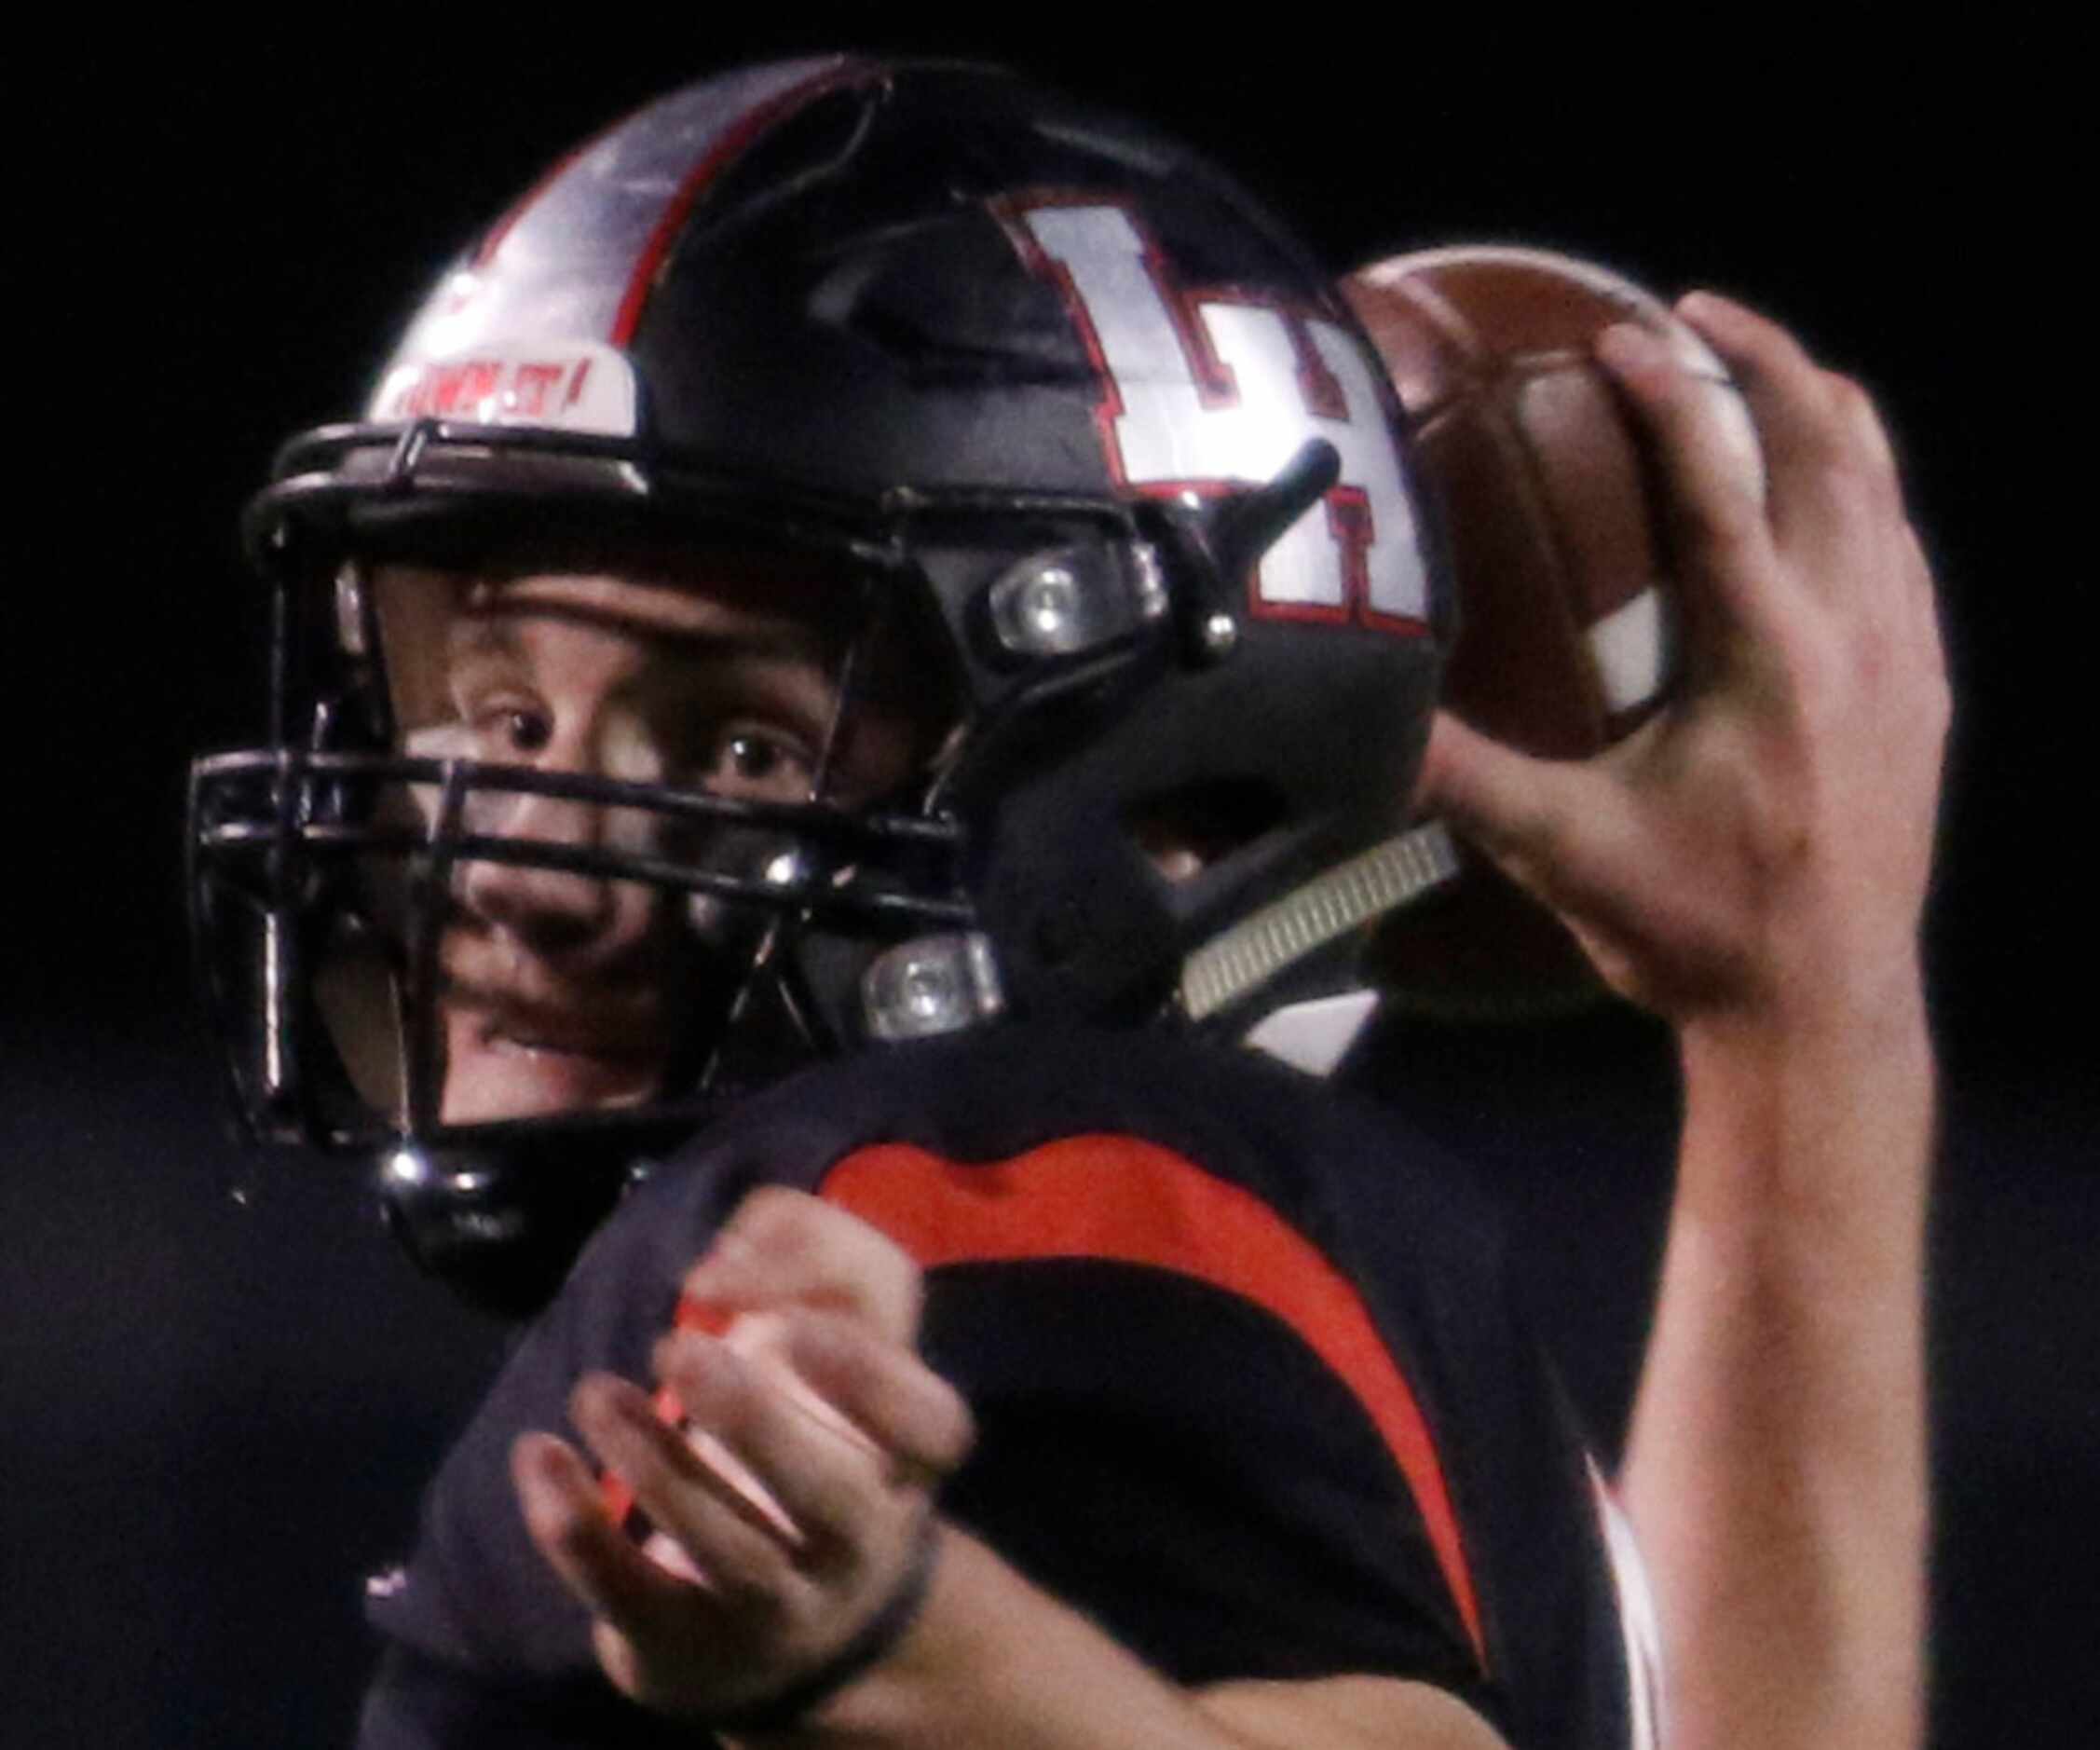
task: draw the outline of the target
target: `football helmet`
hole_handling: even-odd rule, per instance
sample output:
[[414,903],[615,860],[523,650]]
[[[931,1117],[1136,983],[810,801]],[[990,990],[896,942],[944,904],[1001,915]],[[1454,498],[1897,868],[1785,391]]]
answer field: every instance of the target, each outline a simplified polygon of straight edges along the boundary
[[[193,771],[190,841],[195,938],[251,1133],[376,1155],[390,1212],[416,1257],[485,1301],[523,1306],[549,1290],[636,1157],[802,1058],[1018,1015],[1236,1026],[1276,991],[1333,962],[1358,924],[1439,873],[1439,859],[1399,831],[1427,723],[1447,605],[1438,554],[1377,358],[1309,252],[1228,177],[1175,141],[983,67],[839,57],[753,66],[667,95],[565,158],[450,269],[410,324],[361,418],[293,438],[245,518],[247,548],[274,592],[273,727],[266,745],[201,759]],[[839,629],[833,739],[872,690],[869,640],[904,641],[947,722],[900,785],[846,800],[818,757],[804,798],[752,800],[703,784],[463,752],[415,701],[418,616],[389,608],[387,577],[417,567],[457,580],[563,553],[765,552],[830,581]],[[680,1006],[676,1046],[644,1101],[459,1123],[445,1114],[443,937],[473,868],[537,868],[664,894],[700,991]],[[552,839],[503,827],[533,798],[624,826]]]

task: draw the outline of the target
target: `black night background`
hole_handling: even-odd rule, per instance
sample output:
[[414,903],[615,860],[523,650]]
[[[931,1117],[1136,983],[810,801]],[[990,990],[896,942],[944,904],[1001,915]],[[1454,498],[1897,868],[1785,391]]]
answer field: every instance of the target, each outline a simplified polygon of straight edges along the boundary
[[[2090,480],[2090,280],[2068,262],[2092,206],[2057,88],[2071,47],[2004,10],[1987,41],[1890,35],[1900,13],[1825,8],[1812,33],[1763,15],[1754,28],[1385,21],[1358,42],[1326,10],[1178,14],[1132,41],[1082,7],[937,19],[905,7],[797,8],[795,23],[639,25],[591,13],[401,25],[354,10],[288,16],[248,35],[94,41],[10,66],[11,455],[6,677],[18,792],[6,836],[19,875],[0,978],[0,1733],[12,1744],[248,1746],[343,1742],[370,1650],[359,1615],[361,1579],[405,1546],[419,1484],[501,1354],[504,1330],[453,1305],[394,1253],[348,1169],[237,1150],[187,969],[180,821],[186,760],[261,731],[263,594],[239,567],[233,523],[282,435],[349,411],[428,278],[563,148],[669,84],[734,62],[826,46],[928,49],[1001,60],[1152,118],[1207,147],[1295,219],[1337,268],[1435,241],[1523,239],[1598,257],[1664,291],[1708,283],[1774,312],[1882,398],[1941,579],[1958,709],[1930,947],[1946,1094],[1932,1289],[1938,1507],[1935,1744],[2093,1743],[2100,1459],[2100,1099],[2089,1002],[2100,969],[2092,867]],[[1630,1392],[1667,1176],[1672,1095],[1666,1040],[1640,1021],[1608,1018],[1455,1036],[1401,1034],[1391,1075],[1505,1196],[1578,1399],[1609,1433]]]

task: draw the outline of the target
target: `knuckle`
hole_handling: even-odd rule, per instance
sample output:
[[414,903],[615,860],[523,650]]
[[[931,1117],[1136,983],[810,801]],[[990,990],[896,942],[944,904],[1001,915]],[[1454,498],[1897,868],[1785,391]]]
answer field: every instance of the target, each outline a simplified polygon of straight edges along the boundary
[[865,1372],[890,1345],[854,1318],[835,1308],[805,1306],[790,1309],[785,1325],[786,1342],[797,1361],[833,1375],[847,1377]]
[[959,1468],[975,1443],[975,1429],[973,1415],[961,1397],[939,1376],[921,1368],[913,1383],[913,1400],[903,1442],[916,1465],[933,1472],[935,1481]]
[[705,1404],[707,1418],[720,1433],[732,1439],[743,1439],[761,1429],[770,1418],[773,1399],[750,1363],[726,1346],[720,1347],[719,1364],[707,1369],[708,1389]]
[[875,1346],[868,1333],[846,1316],[830,1309],[798,1307],[787,1312],[782,1326],[782,1352],[792,1368],[820,1392],[850,1396],[865,1382],[876,1363]]
[[763,1247],[766,1243],[793,1238],[805,1228],[817,1206],[816,1200],[805,1193],[784,1185],[770,1184],[756,1187],[743,1199],[728,1226],[747,1242]]
[[1850,652],[1836,648],[1834,641],[1806,629],[1783,643],[1788,687],[1785,702],[1785,722],[1795,738],[1812,737],[1840,716],[1858,683],[1856,664],[1870,666],[1876,659],[1865,642]]
[[1736,376],[1771,379],[1798,372],[1810,365],[1807,353],[1792,334],[1774,320],[1739,305],[1730,305],[1723,326],[1711,335]]
[[1834,417],[1850,426],[1875,417],[1872,396],[1858,380],[1841,372],[1825,370],[1820,375],[1827,406]]
[[1891,486],[1896,477],[1894,455],[1873,396],[1860,382],[1837,372],[1821,373],[1820,421],[1812,429],[1811,454],[1827,478],[1882,493]]
[[1886,476],[1877,462],[1844,433],[1833,431],[1812,446],[1805,458],[1805,474],[1813,490],[1824,499],[1848,509],[1863,512],[1881,501]]
[[690,1332],[674,1332],[659,1336],[652,1352],[652,1364],[659,1379],[675,1388],[680,1402],[689,1411],[714,1395],[716,1368],[710,1364],[716,1352],[723,1347],[719,1339]]
[[1682,506],[1670,527],[1670,547],[1675,569],[1737,569],[1760,558],[1766,534],[1762,511],[1744,495],[1728,495],[1695,506]]
[[1791,330],[1770,317],[1753,314],[1744,327],[1747,347],[1766,369],[1773,372],[1802,373],[1817,369],[1807,348]]
[[689,1423],[733,1442],[744,1439],[764,1423],[767,1406],[766,1396],[751,1366],[725,1344],[716,1343],[706,1352],[705,1364],[691,1364],[675,1377],[678,1398]]
[[975,1419],[965,1399],[945,1381],[939,1381],[942,1421],[934,1445],[934,1462],[943,1472],[958,1469],[975,1446],[977,1434]]
[[922,1275],[919,1264],[901,1244],[879,1227],[843,1210],[834,1210],[843,1232],[851,1233],[865,1251],[868,1268],[880,1271],[892,1289],[917,1292]]

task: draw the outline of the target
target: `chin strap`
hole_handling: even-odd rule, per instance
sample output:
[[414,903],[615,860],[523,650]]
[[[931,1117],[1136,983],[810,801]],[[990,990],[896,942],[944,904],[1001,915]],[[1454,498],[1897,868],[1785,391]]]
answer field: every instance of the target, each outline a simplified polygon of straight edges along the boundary
[[1234,924],[1193,952],[1183,963],[1179,1005],[1188,1019],[1198,1022],[1234,1005],[1302,959],[1350,931],[1409,902],[1458,873],[1458,857],[1446,827],[1433,820],[1393,838],[1330,869]]

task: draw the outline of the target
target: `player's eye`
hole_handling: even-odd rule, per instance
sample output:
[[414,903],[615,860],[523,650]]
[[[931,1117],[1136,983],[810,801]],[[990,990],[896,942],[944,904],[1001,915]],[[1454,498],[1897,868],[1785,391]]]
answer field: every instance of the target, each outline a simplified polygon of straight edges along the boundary
[[747,727],[726,728],[716,736],[701,774],[703,785],[720,794],[797,801],[808,794],[812,762],[799,743],[781,734]]
[[552,741],[552,726],[551,717],[544,712],[514,707],[500,714],[498,730],[501,742],[511,752],[529,755],[544,750]]
[[779,745],[755,734],[742,733],[730,737],[724,746],[723,762],[726,769],[740,778],[751,781],[762,781],[774,775],[785,761],[786,756]]
[[484,758],[502,759],[534,756],[545,749],[552,741],[553,726],[551,713],[532,705],[494,704],[472,710],[468,718],[477,751]]
[[463,702],[461,717],[471,738],[471,750],[477,757],[498,761],[529,759],[544,751],[553,740],[554,724],[552,712],[539,704],[514,696]]

